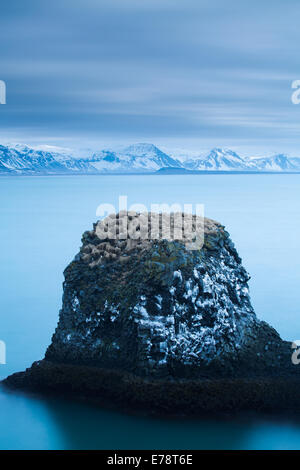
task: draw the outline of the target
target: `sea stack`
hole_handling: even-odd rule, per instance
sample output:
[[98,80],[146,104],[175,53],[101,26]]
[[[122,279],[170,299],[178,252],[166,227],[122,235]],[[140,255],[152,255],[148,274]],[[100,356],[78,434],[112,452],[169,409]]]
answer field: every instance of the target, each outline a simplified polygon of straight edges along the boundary
[[221,224],[209,219],[183,214],[165,214],[122,212],[107,217],[83,234],[80,251],[66,269],[62,308],[60,312],[58,325],[44,359],[33,364],[31,368],[5,379],[7,385],[41,391],[75,395],[101,403],[110,400],[126,408],[142,409],[162,413],[199,413],[260,408],[265,409],[300,408],[300,400],[296,391],[300,374],[291,361],[291,343],[283,341],[275,330],[256,316],[250,301],[248,283],[249,277],[228,233]]

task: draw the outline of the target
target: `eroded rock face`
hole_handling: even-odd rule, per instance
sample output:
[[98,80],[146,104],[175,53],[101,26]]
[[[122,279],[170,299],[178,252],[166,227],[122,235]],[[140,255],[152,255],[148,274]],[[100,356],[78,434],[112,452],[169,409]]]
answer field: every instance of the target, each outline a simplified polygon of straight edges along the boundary
[[[63,302],[58,325],[46,355],[47,361],[123,369],[141,376],[196,377],[208,368],[229,368],[256,336],[261,323],[257,319],[250,302],[247,284],[249,277],[228,234],[222,225],[211,220],[193,217],[192,226],[204,241],[203,248],[191,250],[187,248],[195,233],[188,230],[179,237],[178,220],[174,215],[171,219],[171,233],[166,237],[162,220],[155,225],[158,230],[156,239],[149,239],[151,227],[151,214],[145,215],[146,223],[141,226],[135,213],[121,213],[107,218],[99,224],[95,224],[93,230],[83,234],[81,250],[65,271]],[[124,225],[131,234],[135,231],[136,238],[124,239]]]

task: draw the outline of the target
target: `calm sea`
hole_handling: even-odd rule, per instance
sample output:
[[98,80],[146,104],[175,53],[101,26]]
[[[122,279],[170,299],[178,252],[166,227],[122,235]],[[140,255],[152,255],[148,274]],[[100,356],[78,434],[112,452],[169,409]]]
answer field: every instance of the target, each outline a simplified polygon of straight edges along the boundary
[[[205,204],[205,216],[218,220],[226,226],[252,278],[250,282],[252,301],[258,316],[273,325],[285,339],[294,340],[300,339],[299,292],[300,175],[198,175],[42,177],[4,177],[0,179],[0,286],[0,339],[7,343],[7,365],[0,365],[0,378],[30,366],[33,361],[42,358],[57,323],[62,293],[63,270],[79,249],[82,232],[92,227],[96,217],[96,209],[100,203],[110,203],[118,207],[118,195],[128,195],[128,204],[142,203],[149,207],[154,203]],[[300,423],[289,420],[243,418],[243,420],[208,420],[158,419],[133,416],[61,400],[38,398],[24,394],[8,392],[0,388],[0,449],[180,449],[300,449]]]

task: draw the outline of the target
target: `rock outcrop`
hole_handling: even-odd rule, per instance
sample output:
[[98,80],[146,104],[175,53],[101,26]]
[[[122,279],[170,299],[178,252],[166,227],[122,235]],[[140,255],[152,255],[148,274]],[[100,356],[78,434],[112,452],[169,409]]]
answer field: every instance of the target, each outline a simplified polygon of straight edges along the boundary
[[[261,402],[277,408],[268,387],[275,384],[275,397],[288,386],[284,376],[297,381],[300,375],[291,362],[291,344],[283,341],[274,329],[257,318],[250,302],[248,284],[249,277],[228,234],[222,225],[209,219],[179,214],[166,215],[129,213],[109,216],[83,235],[81,249],[65,271],[63,302],[57,327],[43,361],[39,361],[24,373],[12,375],[6,382],[15,386],[79,394],[99,399],[114,397],[118,401],[154,407],[175,412],[185,406],[185,413],[212,409],[238,409],[245,396],[240,397],[240,386],[245,391],[248,384],[248,408],[260,388],[265,395],[260,397]],[[297,393],[288,403],[298,407],[300,403]],[[209,404],[212,392],[214,406]],[[182,219],[190,223],[182,225]]]

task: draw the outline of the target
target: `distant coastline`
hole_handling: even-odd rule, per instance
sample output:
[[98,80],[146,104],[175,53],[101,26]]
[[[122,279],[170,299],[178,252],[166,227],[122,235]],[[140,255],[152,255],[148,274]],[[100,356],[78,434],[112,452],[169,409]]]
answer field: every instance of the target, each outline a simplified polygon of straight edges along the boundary
[[100,177],[111,176],[159,176],[190,175],[188,176],[199,175],[207,176],[214,175],[284,175],[296,175],[300,174],[300,171],[220,171],[199,171],[176,169],[178,171],[173,171],[169,168],[163,169],[153,172],[108,172],[102,173],[98,172],[82,173],[0,173],[0,178],[21,177],[69,177],[74,177],[78,176],[83,177],[96,176]]
[[68,175],[143,174],[255,174],[300,173],[300,157],[293,157],[282,154],[277,154],[267,157],[242,157],[235,152],[229,149],[214,148],[207,154],[190,157],[188,153],[184,156],[179,157],[164,152],[154,145],[146,143],[140,143],[131,145],[120,150],[107,149],[98,151],[87,150],[83,152],[45,145],[38,147],[31,147],[22,144],[6,145],[0,145],[0,175],[28,175],[32,176],[57,175]]

